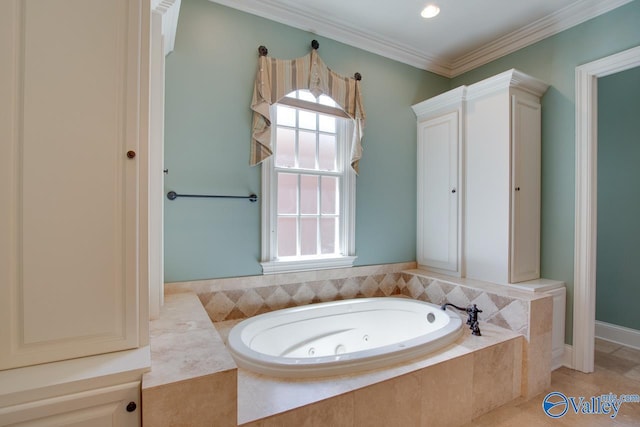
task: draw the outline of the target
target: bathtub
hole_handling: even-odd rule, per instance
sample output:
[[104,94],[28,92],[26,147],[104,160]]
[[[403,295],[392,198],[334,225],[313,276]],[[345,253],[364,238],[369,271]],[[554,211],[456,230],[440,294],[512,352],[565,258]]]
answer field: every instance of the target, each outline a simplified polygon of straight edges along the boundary
[[383,297],[355,299],[315,304],[279,310],[255,316],[242,321],[233,327],[228,336],[228,348],[239,367],[262,374],[279,377],[305,378],[342,374],[383,367],[430,353],[455,341],[462,332],[462,319],[452,311],[445,311],[435,304],[404,298]]

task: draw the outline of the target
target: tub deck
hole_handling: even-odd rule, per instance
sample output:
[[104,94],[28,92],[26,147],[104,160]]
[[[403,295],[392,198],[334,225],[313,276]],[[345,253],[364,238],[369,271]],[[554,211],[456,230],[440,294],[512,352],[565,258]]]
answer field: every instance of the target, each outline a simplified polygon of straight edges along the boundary
[[459,426],[524,394],[526,390],[526,341],[522,334],[485,322],[481,323],[482,337],[471,336],[468,328],[456,342],[426,357],[381,369],[355,374],[315,379],[276,379],[238,369],[222,341],[237,320],[211,323],[196,295],[190,292],[167,295],[160,319],[152,321],[151,347],[152,371],[144,376],[142,391],[143,424],[158,427],[174,425],[233,427],[239,425],[246,427],[297,427],[301,425],[361,426],[420,425]]
[[[299,425],[311,414],[319,411],[327,415],[351,418],[360,413],[365,417],[373,417],[370,421],[363,419],[352,425],[385,425],[381,420],[394,414],[389,405],[384,403],[384,399],[394,399],[393,395],[387,395],[401,382],[407,382],[415,389],[398,392],[409,400],[419,398],[424,402],[408,411],[429,418],[436,415],[440,421],[453,416],[465,422],[494,408],[521,396],[523,336],[514,332],[484,322],[482,326],[482,337],[472,336],[466,325],[463,335],[455,342],[425,357],[388,367],[354,374],[312,379],[279,379],[261,375],[242,369],[238,369],[238,424],[247,426],[280,425]],[[452,412],[434,410],[433,405],[442,407],[441,396],[450,394],[452,390],[459,390],[460,394],[448,407]],[[213,323],[225,342],[231,328],[240,321],[232,320]],[[383,399],[379,404],[359,403],[368,407],[357,409],[357,402],[372,393],[374,399]],[[439,390],[427,384],[444,372],[448,372],[439,383],[446,385]],[[329,425],[344,425],[344,420],[326,420]],[[469,408],[462,408],[458,399],[467,399]],[[376,407],[382,408],[382,413],[376,415]],[[426,425],[428,419],[419,420],[421,425]],[[398,420],[390,419],[389,426]],[[416,410],[425,407],[423,411]]]

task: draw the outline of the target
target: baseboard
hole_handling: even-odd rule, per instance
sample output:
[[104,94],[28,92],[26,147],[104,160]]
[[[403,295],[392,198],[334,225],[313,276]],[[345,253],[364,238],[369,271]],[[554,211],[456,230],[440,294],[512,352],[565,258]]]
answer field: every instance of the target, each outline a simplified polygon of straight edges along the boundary
[[633,329],[604,322],[599,321],[595,321],[595,337],[636,349],[640,349],[640,331]]
[[564,346],[564,350],[562,353],[554,355],[552,359],[552,363],[551,368],[552,371],[564,366],[568,368],[573,369],[573,346],[566,344]]

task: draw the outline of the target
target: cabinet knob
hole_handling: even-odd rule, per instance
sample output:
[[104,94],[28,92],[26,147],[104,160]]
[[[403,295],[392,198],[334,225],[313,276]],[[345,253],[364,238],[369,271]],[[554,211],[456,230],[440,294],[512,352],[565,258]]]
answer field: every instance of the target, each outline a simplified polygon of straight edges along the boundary
[[520,191],[520,187],[516,187],[515,190],[516,191]]
[[126,407],[126,411],[129,412],[134,412],[137,408],[137,407],[136,403],[132,401],[131,403],[130,401]]
[[456,189],[454,187],[451,191],[451,193],[456,193]]
[[132,150],[131,150],[127,152],[127,156],[130,160],[131,159],[135,158],[136,154],[136,152]]

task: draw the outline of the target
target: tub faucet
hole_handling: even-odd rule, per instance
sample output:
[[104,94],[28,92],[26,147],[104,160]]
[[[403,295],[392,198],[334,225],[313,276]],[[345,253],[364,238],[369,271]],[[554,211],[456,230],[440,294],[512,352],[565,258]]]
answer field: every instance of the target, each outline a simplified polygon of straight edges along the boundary
[[451,306],[455,308],[468,314],[468,318],[466,323],[470,328],[472,332],[472,335],[481,336],[478,319],[478,313],[482,313],[482,310],[478,309],[476,304],[469,305],[465,308],[459,307],[450,303],[446,303],[441,306],[441,310],[446,310],[447,306]]

